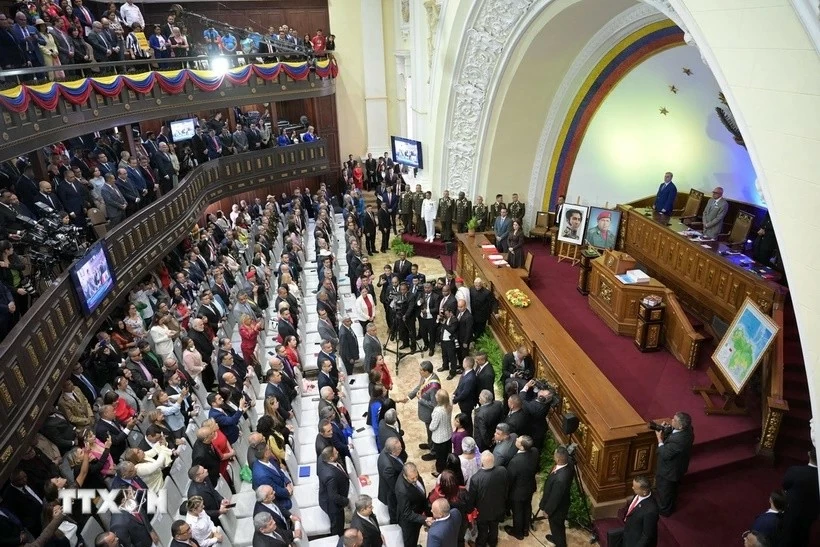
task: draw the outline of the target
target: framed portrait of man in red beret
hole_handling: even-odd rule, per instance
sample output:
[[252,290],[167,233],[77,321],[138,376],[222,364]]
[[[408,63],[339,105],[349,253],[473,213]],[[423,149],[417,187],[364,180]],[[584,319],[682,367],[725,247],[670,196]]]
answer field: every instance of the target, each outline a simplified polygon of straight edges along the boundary
[[613,249],[617,240],[621,214],[619,211],[594,207],[590,207],[589,226],[584,239],[586,244],[602,249]]

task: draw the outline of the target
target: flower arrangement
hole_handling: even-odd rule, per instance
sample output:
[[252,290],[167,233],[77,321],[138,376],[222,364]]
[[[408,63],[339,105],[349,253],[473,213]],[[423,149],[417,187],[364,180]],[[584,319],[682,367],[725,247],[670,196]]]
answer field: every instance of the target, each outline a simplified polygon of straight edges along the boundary
[[528,307],[531,303],[530,298],[522,291],[518,289],[511,289],[505,293],[506,299],[514,306],[519,308],[523,308]]

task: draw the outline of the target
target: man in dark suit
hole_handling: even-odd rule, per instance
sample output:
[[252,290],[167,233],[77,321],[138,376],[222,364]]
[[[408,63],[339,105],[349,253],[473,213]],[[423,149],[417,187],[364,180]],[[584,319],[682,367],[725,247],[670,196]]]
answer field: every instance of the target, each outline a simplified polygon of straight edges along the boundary
[[69,450],[75,446],[77,435],[74,427],[56,407],[55,409],[46,419],[40,431],[47,439],[56,445],[62,455]]
[[474,322],[473,334],[476,340],[485,332],[487,322],[488,322],[492,313],[496,311],[497,307],[497,302],[495,297],[492,292],[484,286],[483,280],[479,278],[475,278],[473,286],[469,291],[470,295],[471,310]]
[[534,447],[541,453],[548,429],[547,416],[550,410],[555,403],[554,394],[549,389],[535,390],[535,380],[530,380],[519,394],[521,398],[524,410],[527,416],[527,424],[526,431],[532,438]]
[[271,486],[274,490],[276,498],[275,502],[281,509],[289,511],[293,507],[293,502],[291,498],[293,494],[293,484],[289,477],[281,468],[278,461],[273,455],[268,445],[264,443],[256,447],[256,454],[257,459],[252,469],[252,484],[254,489],[258,489],[261,485],[266,485]]
[[491,363],[488,362],[488,358],[485,352],[480,351],[475,353],[476,374],[478,385],[478,389],[479,393],[484,390],[488,390],[492,393],[494,392],[495,376],[495,371]]
[[662,516],[669,516],[673,513],[679,483],[687,471],[694,439],[694,435],[691,423],[691,418],[687,413],[677,412],[672,420],[672,431],[666,438],[663,431],[656,431],[658,444],[655,483],[658,499],[659,510]]
[[428,525],[432,523],[432,519],[425,516],[428,508],[427,496],[424,484],[414,463],[408,463],[403,466],[402,474],[396,479],[395,491],[397,510],[398,522],[401,527],[404,545],[417,545],[420,530],[423,525]]
[[622,547],[656,547],[658,538],[658,530],[659,510],[656,497],[652,495],[650,482],[646,477],[641,476],[634,478],[632,486],[634,496],[622,510],[624,523]]
[[513,522],[512,526],[505,526],[505,532],[519,540],[529,535],[531,516],[531,500],[537,488],[535,477],[538,469],[539,458],[538,451],[534,449],[531,437],[525,435],[518,437],[515,444],[518,450],[507,465],[507,472],[510,502]]
[[397,438],[401,445],[401,451],[398,458],[404,463],[407,459],[406,446],[403,437],[404,432],[401,429],[401,425],[398,419],[396,408],[391,408],[384,412],[384,417],[379,421],[377,436],[377,446],[380,450],[386,446],[388,439],[393,438]]
[[406,253],[402,252],[399,255],[399,259],[394,262],[393,269],[393,273],[398,276],[400,281],[406,281],[407,277],[411,274],[412,263],[408,260],[407,261]]
[[458,509],[451,508],[447,500],[443,498],[439,498],[432,503],[431,512],[433,517],[433,521],[430,525],[427,538],[427,547],[450,547],[458,544],[459,538],[459,534],[463,517]]
[[276,521],[268,512],[261,512],[254,515],[253,520],[255,530],[252,542],[252,547],[288,547],[289,543],[286,543],[285,539],[277,529]]
[[671,216],[674,207],[674,203],[677,196],[677,190],[675,185],[672,181],[673,173],[667,171],[664,176],[664,181],[660,184],[653,207],[656,212],[664,215]]
[[376,253],[375,243],[377,227],[377,219],[372,207],[369,203],[366,207],[365,213],[363,219],[363,232],[365,237],[366,249],[369,257]]
[[212,485],[216,486],[220,475],[219,471],[221,459],[212,444],[212,442],[216,435],[208,428],[200,427],[197,431],[197,439],[192,448],[192,462],[194,466],[200,466],[206,469]]
[[123,453],[127,447],[127,441],[130,430],[136,423],[133,419],[126,424],[126,429],[121,428],[117,422],[113,405],[103,405],[100,409],[100,417],[95,426],[95,436],[102,442],[106,442],[110,435],[112,442],[110,453],[114,461],[119,461]]
[[[103,31],[103,27],[100,22],[96,21],[92,25],[92,31],[88,33],[86,40],[92,47],[95,62],[106,62],[112,60],[113,45]],[[101,72],[107,72],[111,70],[110,68],[101,69]]]
[[478,384],[474,368],[474,359],[468,356],[463,358],[462,364],[463,368],[463,373],[453,394],[453,404],[458,404],[460,410],[468,416],[472,416],[472,411],[478,403]]
[[296,538],[302,538],[302,533],[301,524],[298,528],[295,523],[300,522],[300,518],[291,514],[290,511],[280,508],[276,503],[275,493],[272,487],[268,485],[262,485],[256,490],[257,498],[253,513],[255,515],[261,512],[265,512],[271,515],[276,523],[277,532],[282,536],[285,541],[289,544]]
[[344,509],[348,504],[350,481],[344,468],[338,461],[339,457],[338,451],[332,446],[324,449],[317,463],[317,474],[319,481],[319,504],[321,508],[328,516],[330,520],[330,534],[341,536],[344,530]]
[[358,340],[356,335],[352,329],[352,320],[349,316],[342,319],[342,324],[339,329],[339,340],[338,353],[340,358],[346,369],[348,376],[352,375],[355,362],[359,360],[360,356]]
[[502,421],[509,425],[511,432],[519,436],[528,432],[529,430],[529,419],[522,407],[522,402],[521,397],[517,394],[509,396],[508,403],[509,411]]
[[770,494],[769,501],[769,509],[757,517],[751,526],[750,531],[755,531],[767,537],[773,546],[780,545],[780,539],[784,513],[787,508],[787,502],[785,492],[781,490],[775,490]]
[[65,211],[69,213],[72,223],[83,228],[85,227],[86,221],[86,210],[95,206],[88,191],[84,186],[77,181],[73,171],[67,169],[64,180],[57,188],[57,196],[62,203]]
[[172,163],[168,145],[167,143],[160,143],[158,152],[154,155],[153,159],[157,170],[157,175],[161,191],[163,195],[169,192],[173,189],[175,174],[176,176]]
[[816,449],[812,448],[808,452],[809,460],[808,465],[791,466],[786,472],[783,479],[782,486],[785,491],[788,506],[784,516],[781,540],[780,545],[786,547],[796,547],[802,545],[809,545],[811,528],[820,511],[820,498],[818,494],[818,479]]
[[140,545],[146,545],[159,544],[160,541],[157,535],[152,529],[146,514],[138,512],[133,508],[134,500],[128,498],[127,494],[121,493],[118,495],[120,512],[111,514],[110,521],[109,531],[114,532],[122,544],[135,546]]
[[219,516],[230,510],[227,506],[230,502],[221,496],[209,479],[209,471],[201,465],[195,463],[188,471],[188,476],[191,481],[187,493],[187,497],[200,496],[203,500],[205,512],[211,519],[215,526],[219,526]]
[[502,360],[502,385],[506,390],[506,386],[513,380],[519,385],[516,391],[520,391],[529,380],[533,378],[534,374],[534,364],[527,347],[522,344],[513,352],[505,354]]
[[386,253],[389,247],[391,219],[387,203],[382,202],[378,211],[378,227],[381,234],[381,243],[380,252]]
[[499,401],[495,401],[493,392],[485,389],[479,393],[479,407],[475,410],[473,436],[480,451],[488,450],[492,450],[494,433],[503,416],[503,404]]
[[423,344],[422,351],[429,351],[429,356],[433,355],[437,338],[437,318],[441,299],[441,295],[433,291],[433,283],[425,282],[423,288],[423,292],[416,295],[416,306],[418,315],[419,327],[419,335]]
[[105,182],[101,188],[100,192],[104,202],[106,215],[112,228],[122,222],[126,217],[128,206],[128,202],[124,195],[116,185],[114,176],[110,174],[105,177]]
[[402,445],[398,438],[394,437],[386,440],[385,445],[377,460],[377,464],[379,480],[378,499],[388,507],[391,524],[398,523],[398,516],[396,493],[397,480],[402,473],[404,464],[400,457],[402,450]]
[[383,353],[383,347],[377,335],[377,328],[376,323],[372,322],[367,324],[367,331],[364,337],[363,345],[364,353],[364,364],[365,372],[369,373],[371,364],[374,357]]
[[52,192],[52,184],[47,181],[40,181],[39,186],[39,192],[34,197],[34,209],[31,211],[40,218],[45,217],[45,212],[40,209],[37,205],[39,203],[54,210],[54,212],[61,211],[63,210],[63,205],[55,193]]
[[26,472],[21,469],[16,469],[11,475],[8,487],[3,491],[3,505],[16,515],[24,527],[36,537],[43,530],[41,517],[44,505],[43,499],[28,485]]
[[350,527],[358,530],[361,532],[363,540],[360,547],[381,547],[386,544],[385,539],[381,532],[379,524],[373,512],[373,504],[372,499],[369,495],[363,494],[357,498],[355,505],[355,511],[351,519]]
[[458,369],[449,373],[451,377],[462,372],[461,367],[462,359],[469,354],[469,349],[473,336],[473,318],[471,313],[467,308],[467,304],[465,300],[457,300],[457,311],[456,315],[457,323],[457,347],[456,352],[458,365]]
[[468,510],[477,509],[479,513],[476,523],[477,529],[476,545],[481,546],[488,545],[493,546],[498,544],[498,525],[504,516],[508,491],[507,469],[495,465],[495,459],[490,451],[486,451],[481,454],[481,469],[472,476],[467,496]]
[[551,534],[547,534],[546,539],[559,547],[567,547],[565,521],[569,512],[571,488],[575,473],[574,467],[569,461],[569,454],[565,447],[559,446],[555,451],[554,455],[555,465],[546,478],[541,501],[538,508],[546,514],[550,526]]

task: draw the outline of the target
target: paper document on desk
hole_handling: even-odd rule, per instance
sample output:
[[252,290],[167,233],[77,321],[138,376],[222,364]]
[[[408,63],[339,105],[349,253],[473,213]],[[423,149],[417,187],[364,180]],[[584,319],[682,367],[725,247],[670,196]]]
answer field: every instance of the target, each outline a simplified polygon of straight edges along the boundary
[[505,260],[495,260],[491,261],[494,266],[501,267],[509,265],[507,264],[509,263]]
[[481,245],[481,249],[485,251],[495,251],[497,250],[495,246],[496,245]]
[[501,260],[504,258],[503,255],[499,254],[490,254],[492,255],[488,255],[488,259],[491,260]]

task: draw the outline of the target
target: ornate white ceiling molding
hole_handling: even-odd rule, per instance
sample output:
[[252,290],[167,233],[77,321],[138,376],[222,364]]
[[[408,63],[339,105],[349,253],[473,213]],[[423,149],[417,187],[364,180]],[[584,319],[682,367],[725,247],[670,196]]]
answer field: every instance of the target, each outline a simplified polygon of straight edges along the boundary
[[[456,73],[450,93],[445,124],[443,159],[440,185],[456,192],[462,191],[474,195],[478,186],[477,155],[482,148],[489,121],[489,107],[492,103],[506,64],[519,41],[531,23],[553,0],[477,0],[467,18],[467,24],[455,63]],[[667,0],[645,0],[645,5],[635,6],[654,13],[675,14]]]
[[634,32],[646,26],[666,19],[666,15],[647,4],[638,4],[622,12],[612,19],[591,38],[574,60],[562,81],[551,103],[536,151],[528,192],[527,203],[532,204],[528,209],[525,220],[526,226],[533,226],[536,213],[541,207],[542,198],[546,188],[548,170],[559,135],[572,103],[589,74],[605,55],[622,40]]

